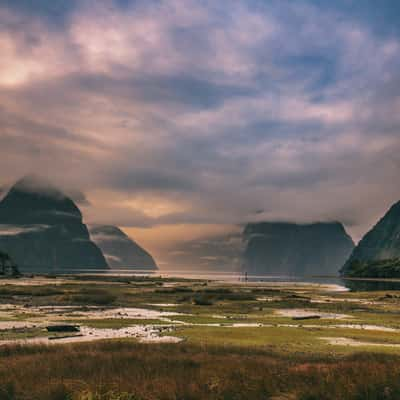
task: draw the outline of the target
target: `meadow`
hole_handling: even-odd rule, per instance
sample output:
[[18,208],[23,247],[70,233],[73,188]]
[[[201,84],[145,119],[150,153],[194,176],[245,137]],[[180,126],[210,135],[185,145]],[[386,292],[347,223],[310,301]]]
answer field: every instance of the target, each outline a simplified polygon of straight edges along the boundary
[[[56,277],[43,276],[0,281],[0,400],[116,400],[267,399],[329,400],[338,399],[400,399],[400,295],[394,290],[364,291],[341,291],[332,285],[281,283],[234,283],[152,277],[64,276]],[[59,324],[75,325],[81,330],[77,333],[49,332],[47,327]]]

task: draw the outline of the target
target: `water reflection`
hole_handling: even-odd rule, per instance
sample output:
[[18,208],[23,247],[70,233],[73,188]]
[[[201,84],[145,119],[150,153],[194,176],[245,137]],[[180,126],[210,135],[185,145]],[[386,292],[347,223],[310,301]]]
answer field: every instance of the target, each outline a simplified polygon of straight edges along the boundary
[[336,285],[338,290],[363,291],[379,291],[400,290],[400,281],[388,281],[368,279],[344,279],[340,277],[330,276],[299,276],[277,275],[247,275],[237,272],[215,271],[159,270],[160,271],[148,270],[116,269],[106,271],[102,270],[73,270],[72,274],[94,275],[135,276],[157,276],[165,278],[180,278],[210,280],[214,280],[228,282],[255,282],[298,283],[311,283],[325,285]]

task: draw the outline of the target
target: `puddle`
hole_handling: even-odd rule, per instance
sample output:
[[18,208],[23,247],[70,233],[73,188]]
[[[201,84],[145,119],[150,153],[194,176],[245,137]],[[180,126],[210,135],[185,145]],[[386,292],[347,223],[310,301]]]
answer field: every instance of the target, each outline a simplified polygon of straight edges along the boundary
[[100,329],[81,326],[80,333],[76,335],[72,335],[55,339],[50,339],[47,337],[41,337],[25,339],[6,340],[0,341],[0,345],[13,344],[62,344],[82,342],[87,342],[108,339],[136,338],[139,342],[150,343],[178,343],[183,339],[172,336],[160,336],[162,329],[155,327],[140,325],[130,327],[118,329]]
[[127,319],[158,319],[164,317],[190,315],[176,312],[162,311],[138,308],[116,308],[114,309],[97,310],[88,312],[82,311],[78,311],[79,315],[92,319],[106,319],[110,318]]
[[320,337],[319,339],[323,340],[327,342],[331,345],[347,346],[356,347],[363,347],[367,346],[372,347],[370,346],[377,347],[400,347],[400,344],[381,343],[369,342],[365,342],[343,337]]
[[350,319],[354,317],[344,314],[330,313],[320,312],[316,310],[296,309],[282,309],[280,310],[275,310],[274,314],[276,315],[293,318],[305,318],[315,316],[317,316],[322,319]]
[[255,300],[262,302],[267,302],[280,301],[281,299],[281,297],[259,297]]
[[400,332],[400,330],[399,329],[381,326],[372,325],[366,324],[343,324],[339,325],[335,325],[335,327],[339,328],[352,329],[356,329],[373,331],[392,332]]

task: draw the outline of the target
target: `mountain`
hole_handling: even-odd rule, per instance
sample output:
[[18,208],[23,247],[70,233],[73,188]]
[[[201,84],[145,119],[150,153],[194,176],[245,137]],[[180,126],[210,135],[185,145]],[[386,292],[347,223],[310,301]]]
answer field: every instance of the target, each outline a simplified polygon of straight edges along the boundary
[[119,267],[130,267],[136,269],[145,269],[158,270],[157,266],[152,256],[145,250],[118,228],[114,226],[94,225],[89,227],[90,234],[92,239],[102,251],[110,267],[114,268]]
[[400,201],[392,206],[384,216],[362,239],[356,247],[340,272],[347,276],[380,277],[400,277]]
[[251,223],[246,226],[243,234],[246,244],[243,269],[249,273],[264,274],[298,275],[317,274],[322,275],[337,274],[340,268],[349,256],[354,247],[352,239],[346,232],[342,224],[338,222],[325,223],[300,224],[281,222],[263,222],[259,223]]
[[234,232],[220,234],[213,234],[209,236],[190,240],[186,240],[174,245],[164,257],[165,269],[186,270],[190,270],[194,272],[208,271],[231,272],[236,272],[240,271],[242,263],[243,243],[241,232]]
[[0,250],[7,252],[23,272],[49,272],[57,270],[69,270],[90,268],[107,269],[108,265],[100,249],[91,241],[87,227],[82,221],[82,215],[79,209],[71,199],[51,184],[36,176],[28,176],[18,181],[9,191],[0,203]]

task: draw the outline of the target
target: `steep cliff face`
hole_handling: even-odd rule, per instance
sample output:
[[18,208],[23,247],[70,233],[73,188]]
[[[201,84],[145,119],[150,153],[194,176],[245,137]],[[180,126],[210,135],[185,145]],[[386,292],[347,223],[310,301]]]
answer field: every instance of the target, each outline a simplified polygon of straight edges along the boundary
[[53,186],[35,177],[26,177],[17,182],[10,190],[0,203],[0,249],[10,254],[22,271],[36,272],[40,271],[49,272],[57,270],[67,270],[91,268],[107,269],[108,265],[101,251],[90,239],[88,229],[82,221],[82,216],[80,211],[73,201]]
[[106,258],[108,263],[111,268],[123,267],[135,269],[145,269],[158,270],[157,266],[152,256],[145,250],[118,228],[114,226],[106,225],[94,225],[89,227],[92,240],[96,243],[103,253]]
[[356,247],[340,272],[345,275],[377,277],[380,276],[389,277],[400,276],[400,201],[392,206],[384,216],[363,238]]
[[244,239],[246,243],[244,254],[244,269],[250,273],[267,274],[301,275],[314,274],[337,274],[341,266],[349,256],[354,247],[352,239],[346,232],[342,224],[336,222],[332,223],[317,223],[300,225],[292,223],[267,222],[248,224],[244,231]]

